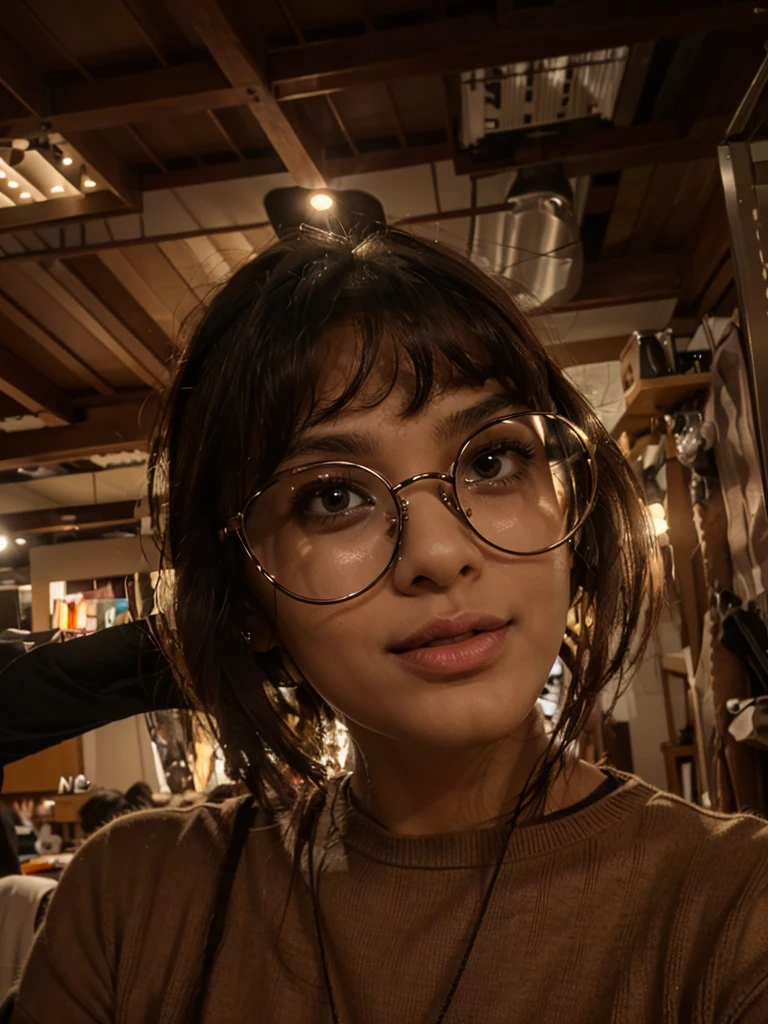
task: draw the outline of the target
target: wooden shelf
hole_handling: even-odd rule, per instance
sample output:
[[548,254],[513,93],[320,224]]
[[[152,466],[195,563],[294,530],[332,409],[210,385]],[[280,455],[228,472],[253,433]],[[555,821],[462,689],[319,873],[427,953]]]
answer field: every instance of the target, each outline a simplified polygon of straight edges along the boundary
[[612,431],[612,436],[617,439],[624,431],[631,435],[641,433],[648,429],[651,417],[658,417],[671,410],[685,400],[702,391],[708,390],[712,380],[711,372],[668,376],[638,380],[625,395],[626,409]]

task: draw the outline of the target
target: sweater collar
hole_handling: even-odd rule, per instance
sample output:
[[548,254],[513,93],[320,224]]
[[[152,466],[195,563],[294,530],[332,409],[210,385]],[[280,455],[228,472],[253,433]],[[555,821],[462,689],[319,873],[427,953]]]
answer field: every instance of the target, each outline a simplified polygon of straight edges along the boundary
[[[504,824],[475,830],[425,836],[402,836],[389,831],[364,814],[350,801],[345,778],[330,796],[329,803],[335,826],[347,847],[370,859],[395,866],[428,869],[460,868],[494,864],[500,855],[509,828]],[[533,822],[515,827],[511,837],[505,860],[520,861],[552,853],[593,837],[618,825],[627,818],[642,811],[657,790],[634,776],[611,769],[611,773],[623,783],[617,789],[597,801],[556,820]]]

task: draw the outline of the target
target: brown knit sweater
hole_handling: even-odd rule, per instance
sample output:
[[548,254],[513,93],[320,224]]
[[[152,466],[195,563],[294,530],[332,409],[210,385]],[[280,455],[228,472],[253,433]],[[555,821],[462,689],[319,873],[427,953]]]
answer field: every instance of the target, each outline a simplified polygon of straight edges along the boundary
[[[625,774],[617,790],[568,816],[522,826],[513,835],[496,891],[445,1024],[766,1024],[768,1020],[768,824],[751,815],[727,816],[699,809]],[[63,877],[26,968],[13,1024],[124,1024],[181,1024],[189,1019],[189,1000],[199,974],[217,876],[238,801],[186,811],[151,811],[114,823],[86,845]],[[339,1013],[344,1024],[432,1024],[442,1005],[466,943],[504,831],[497,828],[437,836],[405,837],[386,832],[341,797],[333,809],[339,832],[324,863],[319,900]],[[253,1022],[257,1024],[326,1024],[330,1021],[305,876],[297,876],[288,906],[290,855],[282,826],[263,816],[251,833],[234,884],[226,928],[204,1005],[203,1022]],[[331,811],[325,812],[319,841],[326,838]]]

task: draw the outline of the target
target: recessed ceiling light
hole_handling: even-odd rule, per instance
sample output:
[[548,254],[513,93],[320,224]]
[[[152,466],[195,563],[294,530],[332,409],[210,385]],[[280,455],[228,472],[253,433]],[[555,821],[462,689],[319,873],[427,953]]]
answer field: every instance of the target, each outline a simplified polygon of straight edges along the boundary
[[31,193],[27,191],[21,193],[20,194],[19,198],[25,200],[27,200],[31,198]]
[[13,180],[9,180],[8,183],[8,187],[12,189],[15,189],[19,187],[19,183],[17,181]]
[[27,542],[26,538],[22,537],[18,537],[14,539],[17,546],[23,546],[27,544]]
[[50,190],[51,193],[63,193],[65,188],[61,185],[54,185]]
[[4,179],[6,178],[6,174],[4,171],[0,170],[0,179]]
[[83,187],[88,189],[96,187],[96,182],[90,178],[86,178],[83,182]]
[[73,162],[72,158],[68,156],[65,156],[62,160],[62,164],[65,166],[71,166]]

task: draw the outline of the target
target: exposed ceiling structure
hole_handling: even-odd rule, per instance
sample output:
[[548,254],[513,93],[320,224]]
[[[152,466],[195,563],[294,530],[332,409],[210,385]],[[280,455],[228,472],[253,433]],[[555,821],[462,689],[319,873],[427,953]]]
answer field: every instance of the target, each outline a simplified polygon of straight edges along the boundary
[[[292,184],[368,191],[383,203],[388,220],[478,255],[498,248],[510,185],[521,168],[561,167],[572,185],[585,257],[580,289],[568,304],[539,316],[540,327],[587,392],[610,412],[616,401],[608,370],[632,329],[674,325],[685,334],[705,311],[731,311],[736,301],[715,148],[762,57],[768,10],[751,2],[703,0],[471,0],[449,3],[409,0],[268,0],[256,4],[207,0],[6,0],[0,40],[0,527],[58,536],[50,509],[77,507],[74,523],[89,529],[116,522],[140,495],[141,455],[185,320],[229,273],[274,236],[262,202],[272,188]],[[112,454],[127,465],[103,468],[96,460]],[[106,514],[84,509],[123,503]]]

